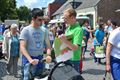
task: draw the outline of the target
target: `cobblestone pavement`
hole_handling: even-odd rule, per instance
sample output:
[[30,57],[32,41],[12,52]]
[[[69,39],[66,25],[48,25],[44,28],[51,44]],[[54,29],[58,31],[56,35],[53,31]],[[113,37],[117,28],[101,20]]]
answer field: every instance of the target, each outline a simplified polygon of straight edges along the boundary
[[[86,57],[83,61],[83,71],[82,75],[85,79],[86,80],[103,80],[103,76],[105,72],[105,65],[103,65],[99,64],[99,65],[96,63],[94,63],[93,58],[89,55],[89,51],[88,51],[85,56]],[[4,60],[0,60],[0,80],[22,80],[20,78],[16,78],[12,76],[7,75],[6,70],[5,71],[6,64]],[[21,60],[19,60],[19,66],[18,70],[19,68],[19,74],[20,72],[20,68],[21,70],[20,66]],[[105,59],[102,59],[102,62],[105,62]],[[88,49],[90,47],[89,45]]]
[[[7,75],[6,68],[6,61],[4,60],[0,60],[0,80],[22,80],[20,78],[16,78],[12,75]],[[19,60],[18,73],[21,74],[20,72],[21,68],[21,61]]]

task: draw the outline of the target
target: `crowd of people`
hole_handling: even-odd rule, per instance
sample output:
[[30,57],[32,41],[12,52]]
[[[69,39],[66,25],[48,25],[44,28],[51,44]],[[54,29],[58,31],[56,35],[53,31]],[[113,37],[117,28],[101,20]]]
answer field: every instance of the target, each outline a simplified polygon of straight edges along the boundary
[[[99,64],[103,63],[101,61],[102,58],[96,56],[96,52],[97,46],[103,46],[103,51],[105,55],[104,57],[106,57],[106,63],[105,61],[106,66],[106,70],[107,72],[111,72],[114,80],[120,80],[120,40],[119,36],[120,32],[120,28],[118,27],[116,22],[108,19],[107,23],[103,22],[99,22],[98,24],[98,28],[94,29],[90,26],[89,21],[84,21],[84,22],[81,27],[80,25],[82,25],[77,21],[76,16],[77,14],[75,10],[70,8],[64,11],[63,15],[64,17],[63,18],[65,23],[60,24],[60,23],[57,24],[57,28],[55,25],[48,25],[50,19],[46,16],[44,18],[44,14],[42,10],[38,8],[34,8],[31,12],[32,15],[31,24],[23,28],[19,32],[18,27],[18,25],[13,23],[14,24],[10,25],[8,29],[4,31],[3,36],[4,34],[4,38],[2,48],[2,52],[4,56],[7,61],[7,65],[6,70],[8,74],[14,74],[15,77],[20,77],[17,72],[18,60],[20,55],[22,54],[22,72],[23,80],[30,80],[30,74],[29,69],[30,71],[30,66],[32,63],[33,67],[32,72],[34,76],[37,75],[41,74],[45,67],[45,63],[43,62],[39,62],[44,58],[45,58],[46,62],[48,63],[52,61],[51,53],[53,49],[53,45],[55,37],[57,37],[64,43],[68,46],[69,50],[73,51],[73,56],[70,60],[66,61],[74,65],[75,70],[82,74],[82,59],[86,59],[85,54],[87,50],[88,42],[91,38],[92,44],[92,46],[94,62]],[[71,40],[68,40],[66,36],[72,34],[72,36]],[[44,53],[47,55],[44,57]],[[13,70],[11,70],[12,68],[13,66]]]

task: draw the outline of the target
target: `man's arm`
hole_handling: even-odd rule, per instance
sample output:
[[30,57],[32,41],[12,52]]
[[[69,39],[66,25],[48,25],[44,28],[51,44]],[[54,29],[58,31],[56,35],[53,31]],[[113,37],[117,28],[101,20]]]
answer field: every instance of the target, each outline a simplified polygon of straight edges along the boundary
[[25,56],[30,63],[34,65],[38,64],[38,61],[40,60],[36,59],[32,59],[29,54],[27,50],[26,49],[26,41],[24,40],[20,40],[20,49],[21,53]]
[[50,31],[46,30],[45,35],[45,40],[47,51],[47,55],[51,55],[51,46],[49,36],[49,32]]
[[89,33],[90,32],[91,33],[95,31],[96,30],[87,29]]
[[74,51],[75,50],[77,50],[79,45],[77,44],[72,44],[70,41],[66,40],[65,42],[68,46],[70,49]]
[[50,41],[48,36],[48,32],[47,30],[45,37],[45,42],[47,46],[47,55],[45,59],[47,60],[45,61],[49,63],[50,61],[51,63],[52,58],[51,57],[51,46]]
[[50,40],[48,39],[46,40],[47,50],[47,55],[51,55],[51,49]]
[[112,48],[112,44],[108,42],[106,52],[106,71],[110,71],[110,53]]

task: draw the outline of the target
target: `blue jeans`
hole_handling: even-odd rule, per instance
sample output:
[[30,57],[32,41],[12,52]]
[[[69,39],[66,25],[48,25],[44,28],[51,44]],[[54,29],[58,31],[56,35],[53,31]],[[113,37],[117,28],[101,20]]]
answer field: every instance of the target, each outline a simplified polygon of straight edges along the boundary
[[81,73],[80,66],[80,61],[70,61],[69,59],[68,63],[71,63],[77,72],[78,71],[80,73]]
[[112,56],[110,58],[111,63],[110,61],[111,65],[110,63],[111,67],[111,72],[114,80],[120,80],[120,59],[116,58]]
[[54,40],[50,40],[51,47],[53,44]]
[[[38,75],[41,74],[45,67],[45,64],[44,63],[40,63],[36,65],[31,65],[25,57],[23,56],[22,60],[23,60],[22,64],[23,68],[23,80],[30,80],[30,77],[33,77]],[[37,59],[42,60],[43,58],[43,56],[38,56],[36,57],[32,57],[33,59]]]
[[85,53],[87,50],[87,44],[88,46],[87,42],[88,44],[88,40],[89,39],[85,40],[85,44],[86,44],[84,48],[83,55],[85,55]]

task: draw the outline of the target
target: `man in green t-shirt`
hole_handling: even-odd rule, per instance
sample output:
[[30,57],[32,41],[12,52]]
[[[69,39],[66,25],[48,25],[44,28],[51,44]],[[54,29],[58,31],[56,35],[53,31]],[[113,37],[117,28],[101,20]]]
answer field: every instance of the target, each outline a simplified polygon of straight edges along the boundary
[[[76,20],[76,16],[77,14],[75,10],[70,8],[70,9],[65,10],[64,13],[64,20],[65,22],[68,26],[65,32],[65,35],[63,34],[58,37],[62,40],[61,41],[68,45],[68,48],[72,50],[73,52],[73,56],[71,60],[70,61],[74,66],[77,71],[80,72],[80,64],[81,54],[81,50],[83,35],[83,30],[80,26],[78,22]],[[66,36],[68,36],[69,35],[72,37],[69,39],[68,40]]]

